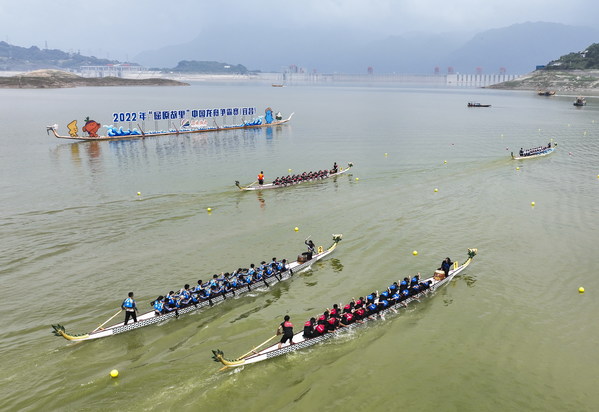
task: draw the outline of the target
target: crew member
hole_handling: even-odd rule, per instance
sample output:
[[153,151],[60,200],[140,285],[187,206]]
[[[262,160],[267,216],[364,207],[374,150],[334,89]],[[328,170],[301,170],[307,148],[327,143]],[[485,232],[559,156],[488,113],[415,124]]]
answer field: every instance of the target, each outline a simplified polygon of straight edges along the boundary
[[123,302],[121,306],[121,309],[126,311],[124,325],[128,325],[127,324],[130,318],[132,318],[134,322],[137,322],[136,312],[138,311],[135,300],[133,299],[134,293],[129,291],[128,296]]
[[339,172],[338,171],[338,166],[336,162],[335,161],[333,167],[330,172],[332,174]]
[[313,333],[315,322],[316,324],[316,320],[313,316],[309,321],[305,322],[304,327],[303,335],[304,339],[309,339],[313,337]]
[[448,273],[451,267],[452,263],[449,257],[447,257],[442,263],[440,269],[444,271],[446,276],[448,276]]
[[154,312],[156,316],[158,316],[162,314],[164,309],[164,300],[163,302],[164,297],[161,295],[154,301],[153,306]]
[[316,249],[315,245],[312,240],[305,240],[305,243],[308,247],[308,251],[312,254],[316,253]]
[[293,325],[290,321],[290,317],[287,315],[285,315],[284,320],[280,325],[276,333],[278,335],[283,335],[278,345],[279,350],[281,348],[282,344],[289,340],[291,345],[294,344],[293,339]]
[[264,173],[262,170],[258,175],[258,177],[257,175],[259,185],[263,185],[264,181]]

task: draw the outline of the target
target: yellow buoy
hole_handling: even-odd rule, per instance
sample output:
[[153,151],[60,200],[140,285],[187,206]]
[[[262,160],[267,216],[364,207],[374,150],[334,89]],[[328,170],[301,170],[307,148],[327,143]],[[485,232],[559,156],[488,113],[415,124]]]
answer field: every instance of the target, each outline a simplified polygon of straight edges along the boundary
[[137,195],[140,196],[141,194],[141,192],[137,192]]
[[292,171],[292,169],[288,169],[288,173],[291,173]]
[[533,200],[531,203],[532,208],[533,207],[535,206],[535,202]]
[[388,153],[383,154],[386,156],[388,156]]
[[578,293],[584,293],[585,290],[584,287],[579,287],[578,291],[580,292]]
[[119,373],[118,370],[114,369],[110,371],[110,375],[113,379],[114,378],[118,377]]
[[447,160],[445,160],[444,163],[445,165],[447,162]]
[[207,210],[207,212],[211,212],[213,210],[209,207],[205,210]]
[[418,255],[418,251],[415,250],[411,253],[415,256]]
[[434,192],[438,192],[438,188],[436,188],[435,187]]
[[357,181],[359,181],[359,178],[357,177],[354,179]]
[[296,226],[294,229],[295,232],[298,232],[299,230],[298,226],[297,228]]
[[520,170],[520,167],[516,167],[516,170]]

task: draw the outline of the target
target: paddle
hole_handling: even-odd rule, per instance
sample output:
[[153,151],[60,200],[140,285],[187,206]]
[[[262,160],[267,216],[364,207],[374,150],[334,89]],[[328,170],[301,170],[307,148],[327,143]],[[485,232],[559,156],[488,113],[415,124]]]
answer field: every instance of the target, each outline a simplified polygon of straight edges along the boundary
[[120,310],[112,316],[106,321],[100,325],[95,329],[92,332],[92,333],[98,330],[99,329],[115,317],[120,313],[121,313],[122,309],[118,309]]
[[259,345],[255,347],[250,351],[236,359],[236,360],[240,360],[251,354],[255,352],[255,350],[263,346],[270,341],[278,336],[279,335],[274,335]]

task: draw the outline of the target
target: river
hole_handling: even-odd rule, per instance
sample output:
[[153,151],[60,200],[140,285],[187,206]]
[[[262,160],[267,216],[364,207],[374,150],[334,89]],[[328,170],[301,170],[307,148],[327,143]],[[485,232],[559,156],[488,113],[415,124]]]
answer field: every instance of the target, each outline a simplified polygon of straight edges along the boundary
[[[336,410],[384,408],[424,411],[593,411],[599,403],[596,387],[599,335],[594,314],[599,311],[599,278],[595,272],[599,227],[599,101],[590,98],[586,107],[574,108],[572,96],[540,97],[531,92],[387,85],[325,84],[276,88],[261,84],[197,83],[188,87],[90,88],[51,90],[0,90],[0,168],[2,316],[0,410],[179,410]],[[462,262],[469,247],[480,251],[469,268],[440,291],[394,316],[297,353],[233,371],[220,372],[210,350],[221,349],[232,359],[269,337],[287,313],[299,331],[305,320],[335,303],[345,302],[414,273],[430,274],[446,256]],[[187,283],[274,257],[295,259],[308,235],[318,245],[329,246],[332,233],[344,234],[335,253],[289,281],[175,320],[96,341],[72,343],[51,334],[51,324],[62,323],[70,333],[87,333],[114,314],[129,291],[133,291],[142,312],[149,310],[149,300]],[[158,109],[233,106],[270,107],[286,116],[295,111],[290,124],[273,128],[115,142],[70,142],[45,135],[45,126],[56,123],[64,135],[68,121],[87,117],[110,124],[113,112]],[[233,182],[250,183],[261,169],[269,180],[288,173],[330,168],[335,160],[340,166],[353,161],[352,173],[333,180],[260,193],[238,191]],[[559,148],[550,157],[512,161],[510,151],[547,144],[552,138]],[[466,108],[470,100],[493,105],[489,108]],[[119,369],[119,378],[109,378],[111,369]]]

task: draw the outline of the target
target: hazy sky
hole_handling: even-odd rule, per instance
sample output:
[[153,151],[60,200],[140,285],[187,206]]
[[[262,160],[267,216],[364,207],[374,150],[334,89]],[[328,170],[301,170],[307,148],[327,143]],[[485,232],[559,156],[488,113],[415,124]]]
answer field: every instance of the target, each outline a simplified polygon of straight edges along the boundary
[[[25,48],[34,45],[70,51],[76,51],[97,57],[124,60],[141,52],[169,45],[185,43],[198,36],[205,36],[207,42],[218,43],[221,36],[232,36],[247,45],[276,44],[276,29],[294,29],[300,31],[317,31],[323,28],[337,28],[379,36],[396,35],[416,31],[422,31],[438,33],[459,30],[475,31],[508,26],[515,23],[542,21],[594,27],[598,25],[599,1],[595,0],[307,0],[162,0],[12,0],[0,0],[0,39]],[[255,27],[267,27],[273,30],[273,39],[251,38]]]

